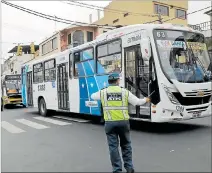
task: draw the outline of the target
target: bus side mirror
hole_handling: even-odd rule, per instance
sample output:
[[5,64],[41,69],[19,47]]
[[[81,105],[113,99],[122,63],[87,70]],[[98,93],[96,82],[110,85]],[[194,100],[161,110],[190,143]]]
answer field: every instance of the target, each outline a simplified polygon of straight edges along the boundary
[[142,38],[141,44],[141,48],[142,58],[147,61],[149,61],[149,60],[151,56],[151,44],[149,38],[144,38],[143,40]]

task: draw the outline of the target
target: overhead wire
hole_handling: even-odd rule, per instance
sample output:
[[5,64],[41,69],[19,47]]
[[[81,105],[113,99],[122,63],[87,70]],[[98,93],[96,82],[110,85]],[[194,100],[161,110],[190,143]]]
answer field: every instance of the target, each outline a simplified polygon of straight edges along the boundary
[[60,1],[61,2],[71,5],[73,5],[87,8],[97,10],[104,11],[108,11],[112,13],[126,14],[126,13],[130,14],[134,16],[144,16],[155,17],[159,15],[155,14],[155,15],[143,13],[139,13],[128,11],[121,10],[109,8],[107,7],[103,7],[95,5],[92,5],[84,3],[71,0],[68,0],[68,2]]
[[[40,17],[50,20],[56,21],[67,24],[71,24],[69,22],[61,21],[62,20],[70,21],[73,22],[72,20],[62,19],[64,18],[59,18],[55,19],[55,16],[53,16],[45,14],[29,9],[23,7],[7,2],[3,0],[1,0],[1,2],[7,5],[12,7],[26,12],[34,15]],[[209,5],[208,7],[197,10],[186,14],[187,17],[188,15],[196,13],[207,9],[211,7]],[[173,20],[178,18],[181,17],[185,16],[186,15],[181,15],[183,16],[180,16],[168,19],[164,21],[161,22],[165,22]],[[145,23],[145,24],[149,23],[153,23],[158,21],[158,19],[156,20],[150,21]],[[82,22],[77,22],[77,23],[81,23],[86,24]],[[0,43],[4,43],[2,42],[0,42]],[[83,25],[78,25],[81,26]],[[76,25],[75,23],[74,25]],[[19,44],[18,42],[17,44]],[[57,20],[58,19],[60,20]]]
[[66,24],[78,26],[88,25],[93,26],[107,28],[115,27],[113,26],[108,26],[95,24],[91,24],[83,22],[74,21],[72,20],[66,19],[51,15],[49,15],[35,11],[27,8],[16,5],[3,0],[1,0],[2,4],[3,2],[4,4],[9,6],[20,10],[34,15],[37,16],[48,19],[49,20],[50,20]]

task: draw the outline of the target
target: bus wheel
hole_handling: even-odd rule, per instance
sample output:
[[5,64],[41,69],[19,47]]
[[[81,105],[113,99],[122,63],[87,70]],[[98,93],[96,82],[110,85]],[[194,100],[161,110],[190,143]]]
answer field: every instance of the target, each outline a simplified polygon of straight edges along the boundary
[[39,113],[40,115],[46,117],[44,116],[48,116],[48,110],[46,108],[46,104],[44,99],[42,97],[39,101]]

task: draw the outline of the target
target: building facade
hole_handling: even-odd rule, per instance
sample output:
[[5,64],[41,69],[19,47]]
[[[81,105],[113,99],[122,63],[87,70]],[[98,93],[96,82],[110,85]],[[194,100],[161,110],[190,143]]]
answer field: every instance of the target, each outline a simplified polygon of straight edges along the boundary
[[93,25],[81,26],[76,26],[72,25],[68,27],[59,31],[39,44],[39,58],[41,58],[52,55],[52,54],[63,51],[69,48],[74,47],[81,44],[94,40],[96,37],[98,35],[111,29],[113,29],[113,27],[101,28],[98,27]]
[[31,45],[22,45],[21,48],[22,49],[20,53],[19,46],[16,46],[7,53],[13,53],[13,56],[11,56],[4,62],[3,67],[3,71],[2,75],[16,74],[20,74],[21,72],[21,65],[29,61],[30,61],[35,58],[37,51],[38,53],[39,46],[37,45],[32,45],[34,46],[33,50],[34,49],[32,53],[32,49]]
[[[152,1],[154,0],[144,1],[124,1],[114,0],[106,7],[105,8],[104,13],[104,17],[94,23],[98,24],[119,25],[129,25],[136,24],[147,23],[151,21],[156,21],[152,23],[158,23],[158,17],[160,12],[162,20],[164,21],[168,19],[174,18],[176,18],[172,20],[167,22],[168,23],[179,24],[187,25],[187,19],[186,15],[188,7],[188,2],[187,0],[183,1],[178,1],[158,0]],[[115,11],[116,8],[116,13]]]
[[206,39],[206,43],[208,47],[208,51],[211,58],[212,60],[212,10],[208,10],[210,11],[206,11],[205,14],[210,16],[210,21],[205,22],[198,24],[194,25],[190,25],[190,27],[194,28],[193,29],[201,31],[204,35]]

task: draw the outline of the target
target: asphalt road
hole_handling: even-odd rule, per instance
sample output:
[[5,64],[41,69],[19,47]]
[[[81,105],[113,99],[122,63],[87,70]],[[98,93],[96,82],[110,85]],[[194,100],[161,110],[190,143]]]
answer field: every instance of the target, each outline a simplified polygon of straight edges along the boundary
[[[6,110],[2,113],[1,122],[2,146],[1,150],[2,154],[2,172],[6,171],[11,172],[19,171],[28,172],[80,172],[111,172],[111,168],[106,140],[103,125],[95,124],[91,122],[84,122],[76,119],[66,120],[55,118],[40,119],[41,117],[36,113],[34,109],[29,109],[18,108]],[[131,135],[133,150],[133,159],[136,172],[149,172],[153,171],[170,172],[176,171],[185,172],[211,172],[211,118],[198,119],[179,123],[157,124],[151,124],[146,122],[132,123],[132,130]]]

